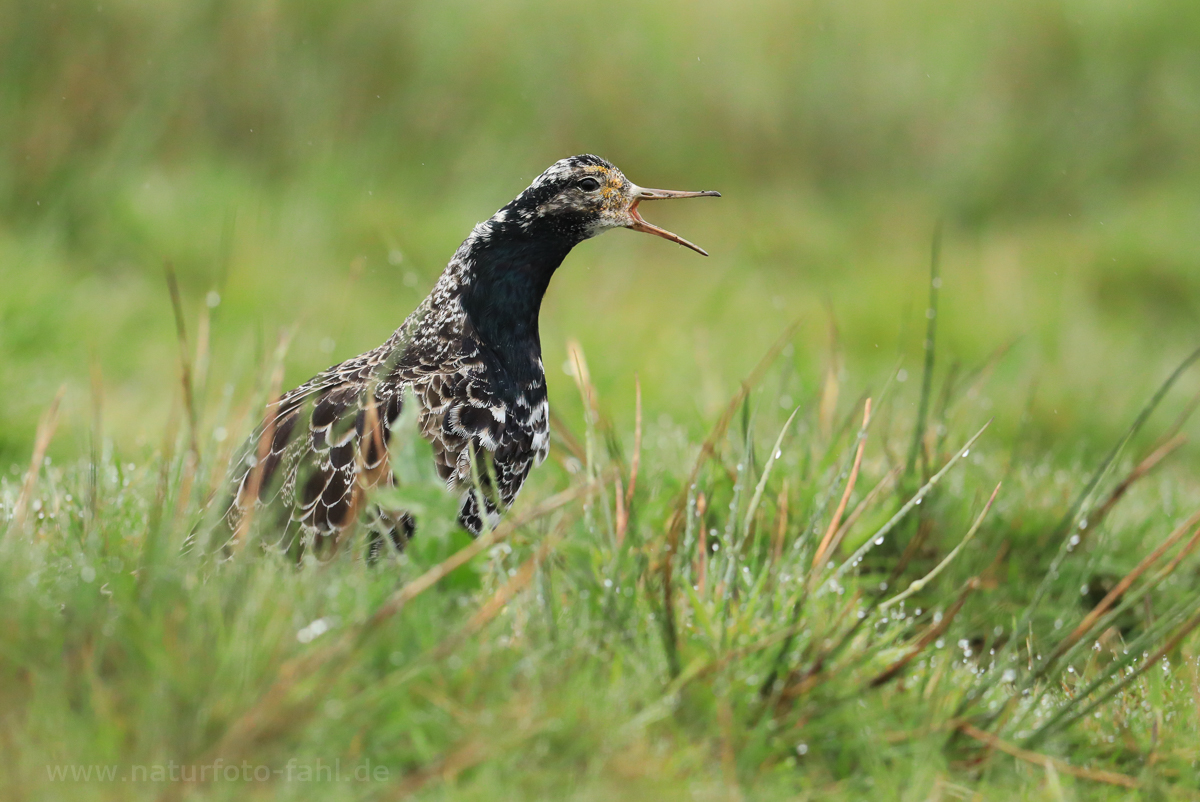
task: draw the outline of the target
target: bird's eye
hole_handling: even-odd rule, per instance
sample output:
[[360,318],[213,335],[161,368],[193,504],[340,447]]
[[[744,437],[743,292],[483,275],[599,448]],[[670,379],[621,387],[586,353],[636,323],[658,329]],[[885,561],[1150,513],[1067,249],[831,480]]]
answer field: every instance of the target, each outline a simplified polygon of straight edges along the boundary
[[600,183],[595,178],[589,177],[585,177],[579,182],[578,186],[586,192],[592,192],[598,190],[600,187]]

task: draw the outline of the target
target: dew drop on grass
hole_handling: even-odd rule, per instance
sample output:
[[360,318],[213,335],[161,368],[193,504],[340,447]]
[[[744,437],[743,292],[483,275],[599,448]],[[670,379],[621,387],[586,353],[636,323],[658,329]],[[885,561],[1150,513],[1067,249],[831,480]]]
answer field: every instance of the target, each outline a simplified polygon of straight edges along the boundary
[[808,746],[804,742],[796,745],[796,751],[798,755],[803,756],[807,754],[808,750]]
[[875,541],[875,545],[880,545],[884,542],[884,538],[881,536],[882,537],[878,537]]
[[301,643],[308,643],[326,632],[330,629],[330,622],[325,618],[319,618],[297,631],[297,640]]
[[96,577],[96,572],[94,568],[86,564],[81,570],[80,575],[82,580],[86,583],[90,583],[94,581]]

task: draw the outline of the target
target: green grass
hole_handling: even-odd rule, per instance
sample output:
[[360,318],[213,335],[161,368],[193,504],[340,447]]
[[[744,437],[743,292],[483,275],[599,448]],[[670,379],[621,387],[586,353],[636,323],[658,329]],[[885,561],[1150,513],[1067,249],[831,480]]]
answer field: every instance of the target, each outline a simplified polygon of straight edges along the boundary
[[[252,543],[228,562],[206,547],[183,548],[227,455],[208,447],[194,460],[181,430],[143,464],[122,463],[107,446],[97,459],[40,468],[21,521],[9,519],[2,544],[7,772],[11,791],[37,798],[137,798],[189,793],[201,798],[310,797],[318,766],[373,767],[370,782],[324,781],[318,793],[331,798],[379,798],[411,791],[428,798],[610,798],[617,794],[674,798],[763,798],[955,795],[963,788],[990,796],[1126,798],[1112,777],[1169,798],[1189,798],[1197,777],[1195,698],[1200,663],[1188,642],[1169,642],[1196,614],[1194,542],[1181,540],[1125,593],[1130,602],[1086,630],[1082,648],[1053,663],[1048,660],[1102,594],[1089,586],[1115,583],[1164,538],[1186,507],[1176,508],[1177,480],[1151,472],[1097,521],[1097,511],[1130,468],[1132,452],[1097,467],[1092,493],[1086,473],[1013,457],[987,430],[965,451],[966,431],[935,408],[921,449],[943,478],[909,499],[888,488],[864,509],[822,570],[812,571],[815,547],[843,494],[858,443],[865,445],[846,516],[895,465],[886,442],[906,439],[912,423],[892,384],[877,401],[871,427],[856,434],[854,403],[823,421],[820,402],[833,388],[804,394],[769,360],[759,388],[734,398],[703,448],[675,423],[646,419],[632,503],[618,506],[615,495],[629,485],[635,441],[607,421],[602,403],[576,435],[560,430],[554,455],[505,524],[479,544],[449,526],[453,510],[433,481],[420,448],[399,449],[400,494],[427,522],[406,554],[368,569],[358,540],[329,558],[297,565],[268,548],[274,526],[261,522]],[[1091,772],[1085,779],[987,750],[959,727],[965,723]],[[1004,483],[971,544],[920,590],[897,605],[879,604],[933,568],[965,534],[1000,476]],[[195,772],[221,758],[225,766],[278,771],[269,781],[154,782],[154,772]],[[52,781],[48,772],[69,766],[110,766],[139,782]],[[1142,671],[1090,715],[1063,728],[1040,729],[1109,691],[1123,672]],[[972,427],[988,416],[968,390],[948,397]],[[772,383],[792,392],[801,410],[787,428]],[[5,480],[3,508],[12,517],[21,490]],[[474,555],[427,579],[462,550]]]
[[[398,798],[458,799],[1129,798],[1105,771],[1131,779],[1145,798],[1190,799],[1199,783],[1198,636],[1182,636],[1196,612],[1200,565],[1184,529],[1073,647],[1066,639],[1095,606],[1200,506],[1193,405],[1200,377],[1187,370],[1126,442],[1137,415],[1198,343],[1200,232],[1196,219],[1200,25],[1195,2],[829,3],[478,3],[60,2],[0,4],[0,764],[4,798]],[[406,554],[369,570],[358,539],[327,561],[298,566],[267,550],[269,520],[232,562],[185,545],[255,412],[282,332],[292,337],[282,364],[287,386],[382,341],[421,299],[463,236],[555,158],[587,150],[607,156],[643,185],[722,190],[722,200],[655,209],[654,220],[706,247],[710,259],[621,231],[580,246],[554,279],[540,318],[551,404],[561,421],[549,462],[536,471],[497,543],[481,548],[451,526],[452,503],[433,486],[416,443],[400,451],[401,494],[423,525]],[[844,565],[990,420],[978,442],[835,586],[811,568],[863,450],[828,572]],[[152,768],[212,763],[277,770],[258,781],[154,782]],[[194,432],[185,413],[167,263],[177,275],[197,400]],[[930,240],[943,220],[935,352],[924,400]],[[51,781],[50,767],[111,766],[144,782]],[[370,781],[302,781],[318,764],[386,771]],[[56,427],[31,477],[40,423],[62,387]],[[577,386],[570,342],[586,356],[591,390]],[[882,604],[954,557],[901,606]],[[419,578],[477,551],[435,584]],[[1001,488],[969,543],[955,553],[999,484]],[[1017,759],[978,738],[1036,752]],[[637,486],[622,506],[637,452]]]

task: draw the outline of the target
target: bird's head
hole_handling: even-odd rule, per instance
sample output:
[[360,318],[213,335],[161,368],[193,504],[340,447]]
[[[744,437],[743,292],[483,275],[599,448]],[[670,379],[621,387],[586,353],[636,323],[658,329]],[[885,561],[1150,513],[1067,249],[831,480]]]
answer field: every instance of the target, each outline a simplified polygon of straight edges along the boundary
[[585,154],[560,160],[544,172],[523,192],[493,218],[497,222],[518,224],[529,234],[560,237],[579,242],[613,228],[626,228],[656,235],[706,255],[704,250],[685,239],[645,221],[637,209],[643,201],[698,197],[720,197],[716,191],[697,192],[647,189],[632,183],[611,163],[597,156]]

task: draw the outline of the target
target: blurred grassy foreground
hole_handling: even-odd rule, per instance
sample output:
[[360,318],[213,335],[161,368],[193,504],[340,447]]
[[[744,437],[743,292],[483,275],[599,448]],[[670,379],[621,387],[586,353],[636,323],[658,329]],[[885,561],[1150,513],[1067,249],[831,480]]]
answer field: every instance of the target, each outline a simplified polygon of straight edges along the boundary
[[[218,758],[272,767],[372,761],[388,780],[315,786],[280,778],[254,783],[73,782],[72,798],[265,797],[425,798],[787,798],[799,793],[850,798],[1125,798],[1124,780],[1072,775],[1076,763],[1132,779],[1145,795],[1185,798],[1197,785],[1196,641],[1182,638],[1198,594],[1190,531],[1114,602],[1121,612],[1089,623],[1082,653],[1055,654],[1055,645],[1200,502],[1188,411],[1200,380],[1187,372],[1107,469],[1095,474],[1149,397],[1200,340],[1200,4],[1183,1],[633,3],[23,2],[0,2],[0,593],[0,766],[9,798],[62,798],[46,766],[207,764]],[[301,571],[261,554],[217,569],[201,552],[178,555],[262,385],[282,330],[293,333],[284,361],[287,386],[382,341],[424,295],[461,239],[557,157],[595,151],[643,185],[723,191],[721,201],[654,206],[652,219],[709,249],[710,259],[623,231],[580,246],[554,280],[541,317],[552,404],[570,429],[514,514],[530,523],[402,608],[386,598],[466,544],[416,466],[408,478],[429,523],[396,564],[370,572],[351,552]],[[989,418],[981,442],[870,556],[833,580],[812,567],[822,535],[860,508],[830,566],[842,564]],[[181,410],[178,343],[163,271],[178,272],[198,388],[197,454]],[[932,236],[944,221],[934,372],[927,414],[920,411]],[[719,455],[688,475],[742,380],[791,321],[801,324],[714,441]],[[1005,485],[975,538],[905,609],[878,605],[950,554],[1001,479]],[[46,461],[25,481],[39,418],[66,386]],[[626,502],[635,445],[634,375],[643,391],[641,478]],[[587,356],[594,410],[567,368],[569,339]],[[1109,687],[1123,671],[1134,679],[1086,718],[1059,726]],[[843,515],[836,513],[860,441],[865,456]],[[1031,751],[1016,759],[963,725]],[[876,403],[870,431],[856,438],[866,395]]]

